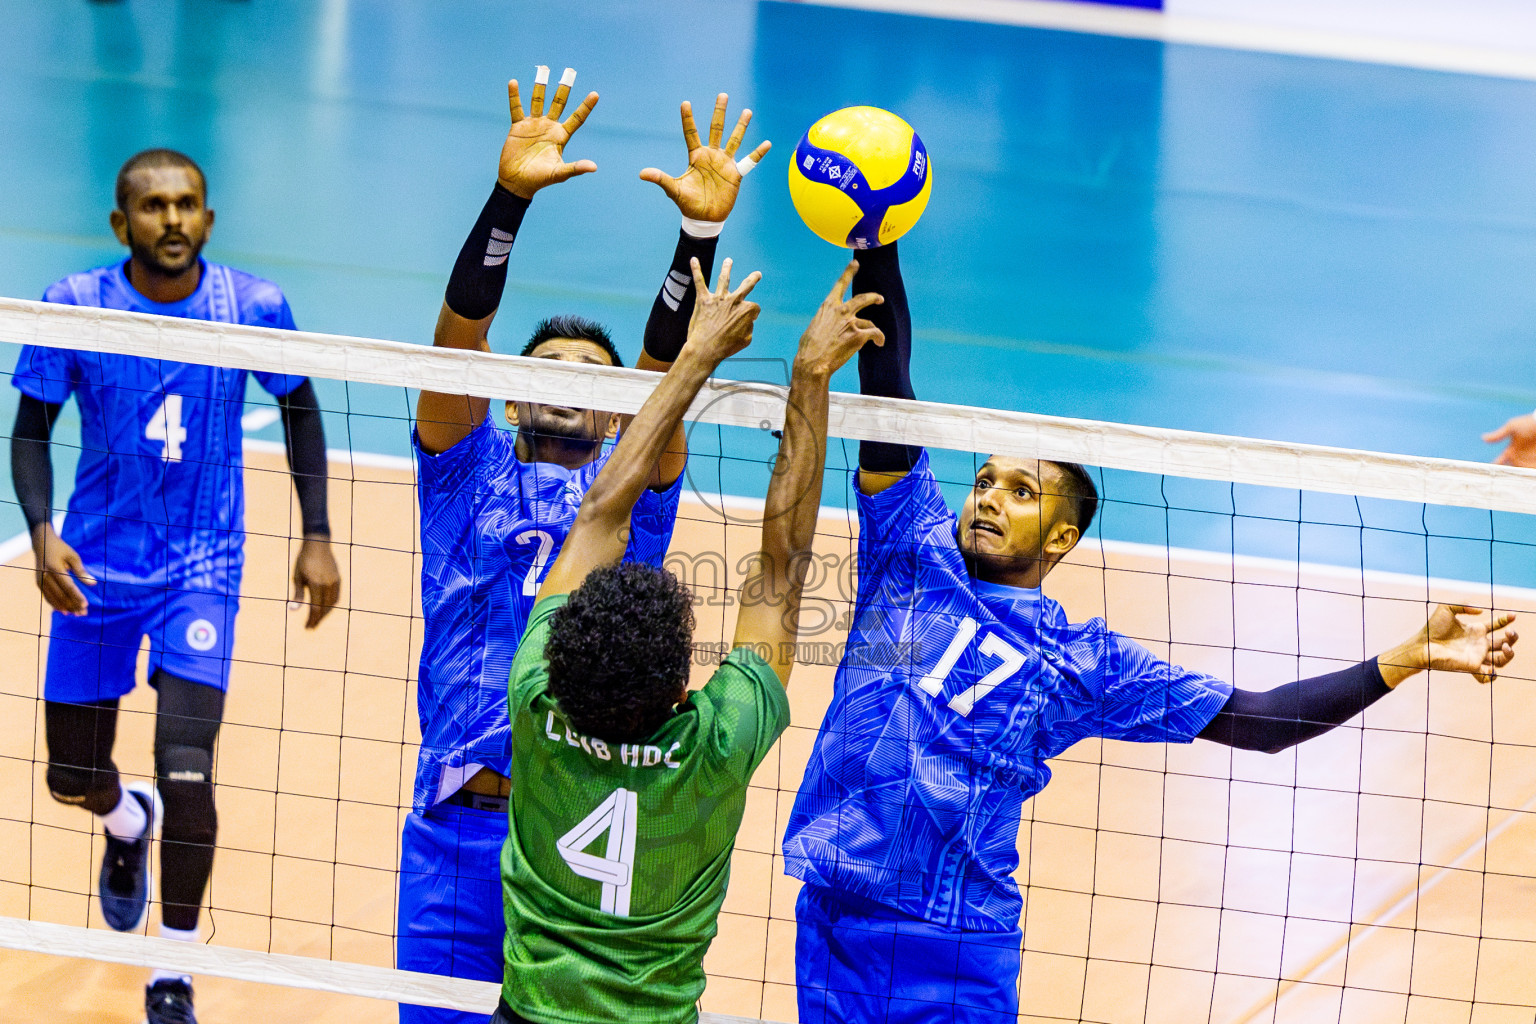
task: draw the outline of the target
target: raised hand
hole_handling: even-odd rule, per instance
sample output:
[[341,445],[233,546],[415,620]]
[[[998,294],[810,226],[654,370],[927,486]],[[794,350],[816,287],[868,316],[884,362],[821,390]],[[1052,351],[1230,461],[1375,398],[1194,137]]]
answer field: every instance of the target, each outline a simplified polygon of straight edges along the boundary
[[1536,468],[1536,414],[1513,417],[1497,430],[1483,435],[1484,442],[1493,443],[1508,440],[1510,444],[1493,460],[1497,464],[1531,468]]
[[751,109],[744,110],[723,148],[721,142],[726,116],[728,96],[722,92],[717,98],[711,121],[708,146],[701,144],[690,103],[685,101],[680,105],[684,139],[688,149],[688,168],[681,177],[673,178],[654,166],[640,171],[640,179],[657,184],[678,206],[683,216],[695,220],[722,222],[727,218],[734,206],[744,174],[771,149],[771,142],[763,141],[739,165],[735,158],[752,116]]
[[858,316],[867,306],[884,302],[883,297],[876,293],[862,293],[846,300],[842,298],[850,287],[859,265],[856,259],[848,264],[821,305],[801,338],[795,361],[796,369],[828,377],[843,365],[867,343],[884,344],[884,335],[872,322]]
[[1401,678],[1423,669],[1466,672],[1482,683],[1492,682],[1498,671],[1512,660],[1518,635],[1510,626],[1516,616],[1507,613],[1495,616],[1481,609],[1458,605],[1438,605],[1416,636],[1377,660],[1389,685],[1396,685],[1390,674],[1397,674]]
[[84,616],[88,611],[89,603],[76,581],[95,587],[97,581],[85,567],[77,552],[59,537],[51,523],[41,523],[33,532],[36,582],[44,598],[52,608],[69,615]]
[[697,296],[683,352],[706,360],[715,365],[746,348],[752,340],[753,326],[761,307],[745,299],[761,278],[759,271],[751,273],[734,292],[730,290],[732,260],[727,258],[722,266],[719,282],[713,292],[705,281],[698,258],[691,258],[690,263]]
[[517,79],[508,82],[508,91],[511,126],[500,155],[498,179],[505,188],[522,198],[531,198],[540,189],[598,169],[592,160],[567,163],[563,155],[564,146],[585,121],[599,99],[597,92],[590,92],[576,110],[562,122],[558,119],[564,111],[575,76],[573,69],[566,69],[546,116],[544,105],[548,68],[538,68],[528,114],[523,111]]

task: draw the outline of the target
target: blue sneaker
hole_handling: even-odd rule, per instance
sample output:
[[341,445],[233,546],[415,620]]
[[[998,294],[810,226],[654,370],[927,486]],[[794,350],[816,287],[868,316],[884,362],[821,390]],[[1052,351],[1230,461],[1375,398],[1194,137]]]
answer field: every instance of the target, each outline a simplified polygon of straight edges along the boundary
[[192,990],[189,977],[162,980],[146,987],[146,1024],[197,1024],[193,1009]]
[[106,848],[100,873],[98,890],[103,915],[110,928],[125,932],[137,929],[147,914],[151,881],[150,847],[160,822],[162,807],[158,792],[151,783],[135,782],[126,787],[127,794],[143,806],[146,816],[146,828],[138,839],[130,841],[119,839],[106,832]]

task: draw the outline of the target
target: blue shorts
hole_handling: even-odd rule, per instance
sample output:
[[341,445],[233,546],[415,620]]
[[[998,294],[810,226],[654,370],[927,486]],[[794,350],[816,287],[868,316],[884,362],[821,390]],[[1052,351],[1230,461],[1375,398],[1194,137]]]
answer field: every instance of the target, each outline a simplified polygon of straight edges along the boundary
[[[407,818],[402,832],[396,967],[402,969],[498,983],[503,981],[504,922],[500,862],[509,822],[505,813],[474,810],[454,805],[437,805],[424,814],[412,812]],[[485,1024],[487,1014],[402,1004],[398,1007],[400,1024]]]
[[806,884],[797,901],[796,973],[800,1024],[1016,1024],[1022,935],[1017,927],[1007,932],[962,932],[943,928],[852,895]]
[[239,594],[151,588],[101,581],[94,587],[82,587],[90,604],[86,616],[73,616],[53,612],[44,691],[47,700],[77,703],[101,702],[120,697],[134,690],[136,662],[143,637],[150,637],[149,676],[159,669],[191,682],[227,691]]

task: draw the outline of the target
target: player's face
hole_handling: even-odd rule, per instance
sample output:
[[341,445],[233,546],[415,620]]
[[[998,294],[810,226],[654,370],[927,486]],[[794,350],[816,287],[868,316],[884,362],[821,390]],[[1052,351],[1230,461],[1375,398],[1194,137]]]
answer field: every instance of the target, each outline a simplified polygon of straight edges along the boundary
[[1033,577],[1027,585],[1038,585],[1038,578],[1076,543],[1078,533],[1070,500],[1063,495],[1065,484],[1054,463],[993,455],[979,471],[960,515],[958,537],[963,554],[976,565],[978,577],[1007,583],[1025,576]]
[[[612,414],[561,406],[516,402],[507,402],[506,415],[511,424],[538,437],[551,437],[596,443],[617,431],[618,418]],[[599,345],[581,339],[551,339],[542,343],[530,353],[531,357],[606,366],[613,365],[608,355]]]
[[187,167],[143,167],[132,172],[125,210],[113,212],[113,227],[138,263],[164,276],[174,277],[185,272],[195,264],[211,230],[214,214],[205,205],[205,186],[199,174]]

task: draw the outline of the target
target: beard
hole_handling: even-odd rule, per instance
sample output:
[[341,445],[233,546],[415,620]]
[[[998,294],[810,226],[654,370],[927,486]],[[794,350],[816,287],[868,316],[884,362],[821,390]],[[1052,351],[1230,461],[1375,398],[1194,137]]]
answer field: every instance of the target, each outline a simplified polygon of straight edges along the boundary
[[167,232],[152,244],[146,244],[134,236],[130,228],[129,235],[129,247],[133,258],[140,264],[165,277],[175,277],[184,273],[198,262],[204,242],[203,238],[194,239],[183,232]]

